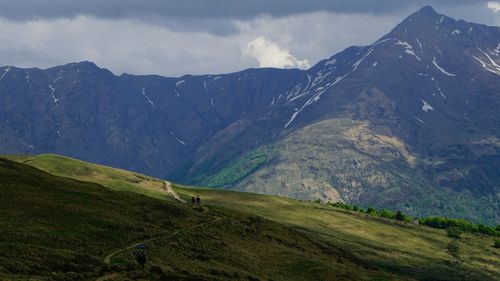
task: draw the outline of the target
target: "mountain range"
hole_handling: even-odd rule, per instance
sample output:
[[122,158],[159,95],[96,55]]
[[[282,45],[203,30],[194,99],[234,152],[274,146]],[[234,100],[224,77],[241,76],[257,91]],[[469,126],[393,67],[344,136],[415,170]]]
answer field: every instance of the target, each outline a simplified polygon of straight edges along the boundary
[[500,222],[500,78],[500,28],[465,22],[441,15],[428,6],[412,14],[387,34],[369,46],[352,46],[306,70],[261,68],[220,75],[187,75],[177,78],[148,75],[142,76],[123,74],[119,76],[90,62],[73,63],[41,70],[37,68],[24,69],[8,66],[0,67],[0,153],[38,154],[55,153],[191,184],[326,201],[342,201],[363,206],[399,208],[415,216],[437,214],[465,218],[492,224]]

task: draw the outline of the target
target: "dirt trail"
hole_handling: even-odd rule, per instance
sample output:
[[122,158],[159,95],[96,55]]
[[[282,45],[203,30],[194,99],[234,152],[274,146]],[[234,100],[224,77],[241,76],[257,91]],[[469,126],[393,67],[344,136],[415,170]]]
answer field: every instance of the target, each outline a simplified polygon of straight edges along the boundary
[[111,279],[119,275],[116,273],[110,273],[108,274],[107,274],[98,278],[98,279],[95,280],[97,281],[103,281]]
[[170,194],[179,202],[184,203],[188,203],[183,199],[179,197],[179,196],[173,189],[170,182],[168,181],[164,181],[166,191]]
[[[164,233],[148,239],[140,241],[122,248],[117,249],[107,255],[103,258],[103,262],[110,265],[112,257],[118,254],[136,247],[141,244],[143,244],[162,238],[168,238],[180,233],[184,229],[180,229],[170,233]],[[96,281],[103,281],[111,279],[118,276],[120,273],[111,272],[97,278]],[[223,218],[217,217],[213,220],[193,225],[186,229],[193,229],[202,226],[206,224],[218,222]],[[204,212],[207,212],[209,208],[203,207]],[[178,201],[185,203],[184,199],[183,201]],[[175,194],[173,190],[171,191]],[[181,200],[183,199],[178,198]]]

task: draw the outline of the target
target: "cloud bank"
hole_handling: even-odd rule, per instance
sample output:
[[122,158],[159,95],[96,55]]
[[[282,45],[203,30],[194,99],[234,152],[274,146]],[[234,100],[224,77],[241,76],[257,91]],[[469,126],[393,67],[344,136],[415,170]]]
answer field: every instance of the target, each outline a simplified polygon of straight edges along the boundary
[[0,65],[8,65],[45,68],[77,61],[89,60],[116,73],[155,74],[170,76],[180,76],[184,74],[214,74],[231,72],[253,67],[306,68],[320,60],[331,56],[349,46],[370,44],[388,32],[399,22],[423,5],[434,4],[437,11],[454,17],[492,25],[500,25],[500,14],[498,10],[498,1],[452,0],[419,0],[415,1],[385,0],[376,1],[370,0],[259,0],[251,1],[229,0],[214,0],[209,3],[204,0],[185,0],[181,1],[165,0],[71,0],[0,0]]

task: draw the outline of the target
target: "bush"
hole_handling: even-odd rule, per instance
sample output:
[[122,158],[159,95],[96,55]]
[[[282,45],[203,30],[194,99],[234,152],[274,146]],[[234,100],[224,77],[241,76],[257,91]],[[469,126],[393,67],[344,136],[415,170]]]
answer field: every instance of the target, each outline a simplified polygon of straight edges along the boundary
[[405,216],[404,218],[404,222],[408,223],[412,223],[413,222],[413,218],[410,216]]
[[378,216],[378,215],[377,211],[372,207],[369,207],[366,211],[366,213],[371,215],[374,216]]
[[447,236],[449,237],[456,238],[458,239],[463,232],[459,227],[451,227],[447,228]]
[[457,241],[456,240],[452,240],[447,246],[447,248],[450,253],[451,254],[456,257],[458,255],[459,251],[459,245]]
[[405,215],[400,211],[399,210],[396,214],[395,219],[396,217],[396,220],[400,221],[404,221]]
[[390,219],[394,219],[396,218],[396,214],[395,213],[391,211],[386,209],[382,209],[379,214],[382,217]]
[[[435,228],[444,229],[453,228],[451,231],[450,237],[458,238],[456,232],[459,237],[462,232],[479,232],[488,235],[500,237],[500,225],[493,227],[481,224],[474,224],[463,219],[451,219],[444,217],[428,217],[426,218],[419,218],[417,222],[421,225],[426,225]],[[366,213],[374,217],[381,217],[390,219],[394,219],[408,223],[412,223],[414,219],[400,211],[396,213],[390,210],[383,209],[378,212],[375,208],[369,207],[365,212],[363,208],[353,205],[349,205],[339,201],[334,203],[328,203],[326,204],[334,207],[357,212]]]
[[498,248],[500,248],[500,240],[495,240],[493,247]]
[[494,228],[486,225],[480,224],[478,224],[478,232],[488,235],[496,235],[496,232]]

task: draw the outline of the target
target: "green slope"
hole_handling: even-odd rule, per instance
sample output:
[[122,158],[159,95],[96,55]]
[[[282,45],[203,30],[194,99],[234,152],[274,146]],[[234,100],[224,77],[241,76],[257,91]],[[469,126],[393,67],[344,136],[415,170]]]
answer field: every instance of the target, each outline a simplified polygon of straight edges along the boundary
[[[377,270],[354,256],[315,237],[283,225],[248,214],[229,210],[215,206],[199,209],[184,204],[147,197],[127,192],[117,192],[98,185],[55,176],[22,164],[0,159],[0,280],[94,280],[112,271],[115,280],[306,280],[311,279],[326,280],[333,278],[340,280],[393,280],[400,279],[396,275]],[[126,249],[129,245],[146,240],[149,260],[145,271],[140,270],[134,262],[131,250],[125,250],[112,257],[110,266],[104,262],[104,257],[118,249]]]
[[[202,202],[210,209],[207,213],[176,202],[158,200],[128,193],[111,191],[98,185],[56,177],[28,167],[10,162],[1,162],[0,176],[3,200],[0,209],[1,234],[0,274],[10,278],[42,275],[42,280],[54,274],[66,278],[72,275],[65,267],[69,264],[81,265],[79,269],[69,268],[80,276],[100,276],[105,270],[120,273],[114,280],[160,279],[168,276],[173,280],[197,280],[184,278],[198,278],[210,280],[391,280],[413,279],[428,280],[498,280],[500,273],[500,251],[493,247],[494,237],[475,234],[465,234],[457,241],[447,237],[445,231],[416,225],[400,224],[318,204],[272,196],[175,186],[175,190],[187,200],[194,194],[201,194]],[[101,261],[107,253],[149,237],[157,237],[148,243],[150,262],[145,273],[136,269],[130,249],[113,256],[111,268]],[[449,245],[458,245],[458,252],[450,252]],[[93,164],[77,161],[78,165],[93,167]],[[101,176],[88,179],[98,183],[102,180]],[[65,169],[69,178],[73,175],[72,169]],[[42,264],[35,270],[31,269],[32,264]],[[25,256],[36,257],[26,261]],[[29,238],[34,232],[37,239]],[[52,169],[58,169],[56,163]]]
[[78,180],[97,183],[118,191],[126,191],[138,193],[160,199],[165,199],[170,198],[167,194],[164,188],[164,184],[162,180],[128,171],[82,161],[73,158],[50,154],[42,154],[33,156],[21,155],[6,155],[2,157],[32,166],[55,175],[72,178]]
[[[176,191],[186,198],[193,194],[198,194],[209,204],[257,215],[263,218],[278,222],[302,231],[353,254],[358,258],[373,266],[392,272],[398,272],[422,280],[500,280],[500,250],[493,247],[495,237],[476,234],[465,234],[461,239],[457,240],[447,237],[446,231],[418,225],[399,223],[367,215],[326,206],[321,204],[295,200],[273,196],[207,189],[196,189],[178,186]],[[448,250],[449,244],[459,244],[459,251],[456,255]]]

